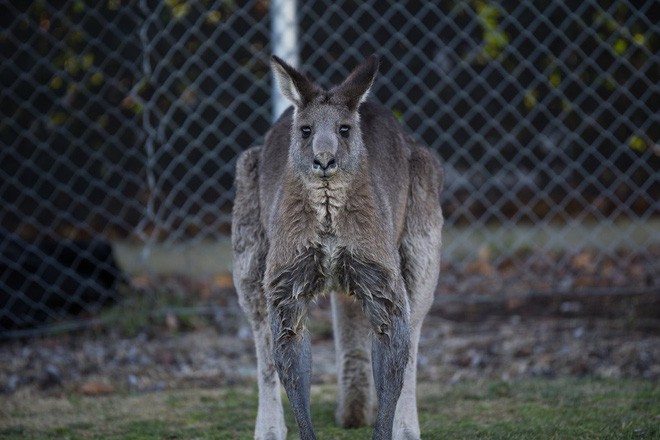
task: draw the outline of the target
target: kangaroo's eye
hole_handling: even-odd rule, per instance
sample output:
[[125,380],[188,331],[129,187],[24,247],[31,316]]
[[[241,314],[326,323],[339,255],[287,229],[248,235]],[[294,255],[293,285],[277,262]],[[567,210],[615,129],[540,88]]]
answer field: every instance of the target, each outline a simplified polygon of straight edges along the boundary
[[349,137],[349,134],[351,127],[347,125],[341,125],[339,129],[339,132],[342,137],[347,138]]
[[302,126],[301,129],[302,137],[304,138],[308,138],[311,134],[312,129],[311,128],[310,126]]

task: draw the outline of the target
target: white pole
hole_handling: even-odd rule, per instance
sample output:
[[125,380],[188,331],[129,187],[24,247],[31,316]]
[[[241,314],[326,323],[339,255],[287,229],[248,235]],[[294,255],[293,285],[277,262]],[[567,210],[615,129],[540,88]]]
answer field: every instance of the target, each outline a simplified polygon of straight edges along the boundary
[[[291,65],[297,68],[299,64],[298,47],[297,48],[298,37],[296,13],[296,0],[272,0],[271,7],[271,37],[273,53]],[[291,105],[289,101],[281,95],[275,81],[273,81],[272,91],[273,101],[273,122]]]

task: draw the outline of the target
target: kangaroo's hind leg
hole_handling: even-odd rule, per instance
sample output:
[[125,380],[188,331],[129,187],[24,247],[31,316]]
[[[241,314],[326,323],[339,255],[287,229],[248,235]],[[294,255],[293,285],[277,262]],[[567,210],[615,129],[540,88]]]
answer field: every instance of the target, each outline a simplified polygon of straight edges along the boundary
[[414,147],[410,163],[411,186],[404,233],[400,246],[402,271],[409,297],[411,338],[409,362],[406,367],[402,392],[398,402],[395,417],[393,438],[405,440],[420,439],[420,434],[416,398],[416,374],[418,346],[423,320],[432,304],[438,278],[440,262],[441,232],[443,221],[440,205],[439,196],[442,184],[442,174],[439,162],[429,151],[420,147]]
[[311,369],[311,340],[306,328],[306,320],[309,304],[319,292],[323,291],[325,278],[322,267],[319,263],[324,256],[321,247],[303,247],[294,251],[295,256],[290,259],[275,257],[284,250],[290,251],[291,243],[279,240],[276,234],[266,261],[266,279],[265,285],[273,339],[273,356],[279,377],[285,389],[298,426],[301,440],[316,440],[311,418],[310,403]]
[[255,342],[257,359],[259,400],[255,431],[255,440],[282,440],[286,438],[286,432],[281,399],[280,383],[273,359],[271,328],[267,312],[267,304],[263,288],[263,282],[265,267],[265,260],[268,248],[264,230],[260,221],[258,174],[259,153],[262,147],[254,147],[241,154],[237,164],[235,185],[236,191],[232,222],[232,242],[234,262],[233,272],[234,282],[239,298],[239,302],[251,326]]
[[345,428],[352,428],[371,425],[375,411],[375,399],[371,360],[371,341],[369,336],[371,332],[371,325],[365,317],[360,304],[356,299],[342,293],[332,293],[333,328],[337,363],[338,403],[336,414],[336,420],[339,425]]

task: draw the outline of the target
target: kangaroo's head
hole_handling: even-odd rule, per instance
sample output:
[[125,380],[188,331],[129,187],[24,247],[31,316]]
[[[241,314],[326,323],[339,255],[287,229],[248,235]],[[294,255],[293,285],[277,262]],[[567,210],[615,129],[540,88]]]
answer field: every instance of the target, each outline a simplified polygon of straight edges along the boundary
[[356,173],[366,154],[359,122],[358,107],[365,99],[374,80],[378,69],[378,58],[373,54],[354,69],[342,83],[327,91],[318,86],[304,75],[277,57],[273,55],[271,66],[282,94],[294,104],[289,161],[294,170],[307,181],[320,179],[329,180]]

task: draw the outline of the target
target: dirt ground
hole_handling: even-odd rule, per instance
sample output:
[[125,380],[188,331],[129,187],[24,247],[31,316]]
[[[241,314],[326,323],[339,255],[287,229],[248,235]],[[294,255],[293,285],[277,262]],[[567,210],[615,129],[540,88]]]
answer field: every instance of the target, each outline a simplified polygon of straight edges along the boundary
[[[552,294],[502,297],[459,297],[455,295],[439,295],[425,322],[418,361],[420,381],[454,382],[469,378],[494,378],[508,380],[532,376],[553,377],[563,376],[640,377],[656,381],[660,379],[660,291],[646,289],[644,293],[594,294]],[[225,295],[222,313],[193,323],[183,330],[183,319],[174,315],[165,315],[157,326],[127,334],[126,329],[119,326],[26,340],[13,340],[0,343],[0,393],[7,395],[23,390],[48,395],[71,393],[93,395],[123,392],[146,392],[177,388],[254,384],[256,363],[250,329],[240,311],[233,291],[228,288],[218,294]],[[310,327],[313,337],[313,371],[315,383],[334,383],[334,349],[332,340],[329,301],[324,298],[310,314]]]
[[[617,261],[585,252],[574,255],[521,255],[519,260],[493,258],[486,253],[466,265],[443,263],[440,283],[433,307],[424,324],[418,359],[420,381],[456,382],[468,378],[488,378],[511,380],[527,377],[591,376],[612,378],[631,377],[660,381],[660,253],[657,249],[644,257],[622,254]],[[133,277],[130,294],[143,302],[126,302],[105,315],[114,318],[99,326],[43,337],[0,341],[0,396],[26,391],[44,394],[78,393],[89,395],[125,392],[142,392],[198,386],[207,387],[255,383],[256,361],[250,328],[242,314],[228,274],[203,280]],[[335,363],[329,300],[323,297],[309,315],[309,328],[313,337],[313,379],[316,384],[335,382]],[[170,307],[171,312],[147,315],[153,304]],[[488,292],[477,296],[472,292]]]

